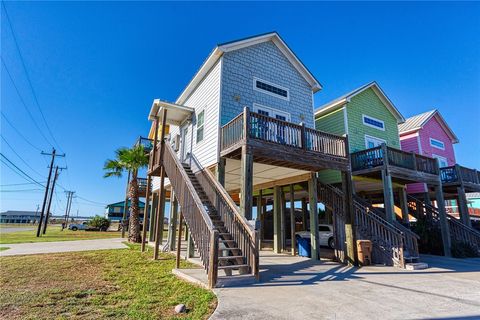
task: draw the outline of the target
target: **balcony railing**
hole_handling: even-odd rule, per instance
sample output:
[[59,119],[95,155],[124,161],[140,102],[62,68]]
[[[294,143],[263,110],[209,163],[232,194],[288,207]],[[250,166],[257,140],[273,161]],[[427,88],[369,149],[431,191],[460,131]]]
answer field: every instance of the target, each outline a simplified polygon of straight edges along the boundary
[[225,150],[244,140],[252,139],[300,149],[325,154],[336,157],[347,158],[346,138],[312,129],[304,126],[273,118],[249,111],[246,107],[244,111],[221,128],[221,149]]
[[409,152],[404,151],[386,146],[380,146],[356,152],[351,154],[351,159],[352,171],[356,171],[378,167],[385,165],[385,154],[386,152],[388,165],[435,175],[439,173],[437,165],[437,160],[435,159]]
[[149,153],[153,148],[153,140],[148,138],[140,137],[139,137],[134,146],[143,145],[145,152]]
[[442,183],[460,183],[464,182],[465,183],[480,184],[480,174],[477,170],[464,167],[459,165],[451,166],[440,168],[440,174]]

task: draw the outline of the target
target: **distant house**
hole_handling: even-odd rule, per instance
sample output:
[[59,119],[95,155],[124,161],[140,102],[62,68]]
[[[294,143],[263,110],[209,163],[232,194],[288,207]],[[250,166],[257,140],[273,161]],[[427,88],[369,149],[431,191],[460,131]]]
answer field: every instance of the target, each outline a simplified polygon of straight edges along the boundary
[[8,210],[10,211],[1,212],[0,215],[0,223],[37,223],[40,218],[40,212],[36,211],[18,211]]
[[[112,221],[121,221],[123,217],[123,216],[125,201],[109,204],[106,206],[105,217],[106,218]],[[145,206],[145,202],[139,201],[139,204],[140,220],[143,220],[143,215]],[[127,218],[129,217],[130,201],[131,200],[128,201]]]
[[[438,110],[433,110],[408,118],[404,123],[399,125],[399,131],[402,150],[408,151],[438,159],[440,167],[446,167],[455,165],[456,161],[453,144],[459,143],[458,139],[446,122]],[[427,192],[425,183],[408,184],[408,193],[420,193]]]

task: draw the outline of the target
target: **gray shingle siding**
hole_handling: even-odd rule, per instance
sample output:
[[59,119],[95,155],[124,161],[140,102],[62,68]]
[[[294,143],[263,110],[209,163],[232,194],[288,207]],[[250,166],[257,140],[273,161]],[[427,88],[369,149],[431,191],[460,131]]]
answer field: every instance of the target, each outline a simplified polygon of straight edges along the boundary
[[[225,124],[243,111],[244,105],[252,109],[255,103],[290,113],[291,117],[291,122],[296,123],[304,122],[307,127],[314,128],[314,120],[311,87],[277,47],[270,41],[230,52],[225,53],[223,57],[221,111],[221,125]],[[253,82],[255,77],[289,89],[289,100],[287,100],[254,90]],[[241,99],[236,99],[237,95]]]

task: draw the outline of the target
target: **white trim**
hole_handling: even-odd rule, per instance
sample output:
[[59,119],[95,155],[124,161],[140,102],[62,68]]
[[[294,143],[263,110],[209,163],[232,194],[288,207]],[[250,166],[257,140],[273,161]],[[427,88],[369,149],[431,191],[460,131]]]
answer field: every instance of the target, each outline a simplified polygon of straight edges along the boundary
[[[198,145],[205,141],[205,129],[206,111],[207,107],[205,105],[205,107],[197,112],[197,114],[195,124],[195,144]],[[203,111],[203,122],[200,128],[198,126],[198,120],[199,116]],[[198,139],[198,131],[201,127],[203,130],[203,135],[201,140],[199,142]]]
[[256,103],[253,103],[253,111],[258,113],[258,109],[262,109],[263,110],[268,111],[273,114],[269,114],[269,117],[276,118],[276,115],[285,116],[286,120],[286,121],[290,122],[291,120],[291,114],[287,112],[283,111],[273,108]]
[[343,114],[344,122],[345,132],[347,136],[349,134],[348,121],[348,117],[347,115],[346,104],[343,108]]
[[[442,141],[437,139],[431,138],[429,138],[430,146],[436,148],[436,149],[445,150],[445,143]],[[443,146],[443,148],[432,144],[432,141],[435,142],[441,143]]]
[[218,118],[217,139],[217,164],[220,160],[221,140],[221,135],[222,123],[221,125],[222,117],[222,112],[223,108],[222,104],[223,86],[223,64],[224,60],[222,56],[220,59],[220,76],[219,83],[220,81],[219,87],[220,85],[219,92],[219,109]]
[[374,140],[381,141],[386,144],[386,140],[379,138],[369,135],[365,134],[364,137],[365,141],[365,145],[366,149],[369,149],[368,144],[368,139]]
[[[385,125],[384,121],[378,119],[368,115],[362,114],[362,121],[364,125],[374,128],[378,130],[385,131]],[[382,124],[382,128],[375,126],[371,124],[365,122],[365,118],[368,118],[381,123]]]
[[420,155],[423,155],[423,152],[421,142],[420,137],[418,134],[416,135],[418,147],[418,151]]
[[[253,89],[256,91],[272,96],[288,101],[290,100],[290,96],[289,89],[280,85],[271,82],[255,77],[253,77]],[[278,88],[287,92],[287,97],[282,96],[272,92],[256,87],[257,81],[259,81],[274,87]]]

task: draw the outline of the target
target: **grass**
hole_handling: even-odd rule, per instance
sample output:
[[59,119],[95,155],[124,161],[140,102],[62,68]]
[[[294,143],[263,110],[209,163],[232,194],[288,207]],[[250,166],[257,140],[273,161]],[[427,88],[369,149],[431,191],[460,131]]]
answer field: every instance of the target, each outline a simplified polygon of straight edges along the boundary
[[[42,255],[5,257],[0,258],[0,319],[179,319],[207,319],[216,306],[216,297],[212,292],[183,281],[175,277],[171,272],[175,264],[175,257],[169,254],[161,254],[161,260],[153,261],[151,252],[140,254],[138,245],[131,245],[129,249],[96,251]],[[182,302],[187,308],[187,313],[178,315],[174,313],[174,307]],[[192,266],[182,261],[183,267]]]
[[10,249],[9,247],[0,247],[0,251],[2,251]]
[[82,231],[84,230],[73,231],[66,229],[62,231],[60,226],[53,225],[47,227],[46,235],[41,235],[41,237],[36,237],[37,226],[31,226],[34,230],[11,232],[0,232],[0,244],[30,243],[35,242],[69,241],[74,240],[99,239],[108,238],[117,238],[121,236],[121,232],[113,231],[102,232],[92,231]]

